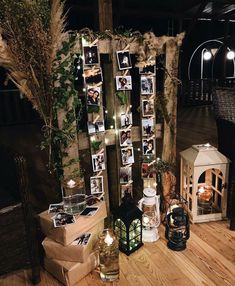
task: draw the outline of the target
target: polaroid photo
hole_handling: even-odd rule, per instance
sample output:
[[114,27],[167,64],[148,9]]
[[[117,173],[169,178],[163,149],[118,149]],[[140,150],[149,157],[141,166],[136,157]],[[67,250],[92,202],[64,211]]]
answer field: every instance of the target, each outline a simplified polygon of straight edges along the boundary
[[85,46],[83,47],[84,61],[84,65],[94,65],[99,64],[99,59],[98,46],[96,45],[92,46]]
[[91,236],[91,233],[84,233],[81,235],[72,242],[71,245],[79,245],[83,246],[87,245]]
[[147,178],[149,179],[145,178],[147,179],[143,179],[143,188],[151,188],[156,189],[157,183],[156,184],[156,179],[154,178]]
[[119,51],[115,52],[117,53],[117,58],[118,66],[119,70],[124,70],[133,68],[132,67],[131,60],[129,51]]
[[60,212],[58,213],[53,217],[52,218],[54,226],[55,227],[60,227],[64,226],[68,224],[72,224],[76,222],[75,217],[72,215],[66,213]]
[[92,162],[93,170],[94,172],[98,172],[102,170],[105,170],[105,166],[104,153],[100,153],[102,154],[96,154],[92,155]]
[[142,163],[141,168],[141,172],[142,178],[156,178],[156,171],[154,165],[155,164],[149,165],[149,163]]
[[132,114],[130,111],[129,113],[125,113],[121,114],[121,127],[124,128],[128,127],[129,125],[133,125]]
[[139,68],[139,74],[152,75],[156,75],[156,66],[154,65],[148,65],[142,68]]
[[63,201],[62,203],[54,204],[50,204],[49,206],[48,213],[55,213],[64,212],[64,206]]
[[99,208],[100,207],[94,206],[89,206],[85,208],[80,214],[82,216],[88,216],[88,217],[92,216],[96,214]]
[[142,95],[150,95],[154,93],[154,77],[152,76],[141,75],[140,80],[140,90]]
[[103,81],[102,71],[100,67],[94,67],[96,68],[88,69],[84,69],[83,73],[85,82],[87,84],[97,84]]
[[101,89],[100,87],[96,87],[88,86],[87,89],[87,105],[100,105],[100,97]]
[[121,152],[122,162],[123,165],[132,164],[134,163],[134,156],[133,147],[128,147],[126,148],[121,148]]
[[117,91],[122,90],[132,90],[132,80],[131,76],[116,76],[116,89]]
[[154,100],[152,99],[148,99],[150,100],[142,100],[142,114],[144,117],[153,116],[154,116]]
[[142,121],[142,136],[146,137],[144,136],[150,137],[154,135],[154,118],[143,118]]
[[90,187],[91,193],[92,195],[96,194],[100,194],[104,192],[103,187],[103,176],[93,176],[95,177],[90,177]]
[[120,129],[119,132],[120,145],[121,147],[128,146],[132,146],[132,138],[131,129]]
[[126,194],[128,193],[132,195],[133,197],[133,187],[130,183],[130,185],[121,185],[121,197],[122,199],[125,195]]
[[103,132],[105,131],[104,122],[105,121],[97,121],[94,123],[89,121],[87,122],[88,130],[88,134],[92,134],[96,133]]
[[131,166],[128,166],[124,167],[120,167],[120,184],[127,184],[131,179],[132,181],[132,168]]
[[142,139],[142,145],[143,155],[150,155],[150,156],[155,154],[155,139]]

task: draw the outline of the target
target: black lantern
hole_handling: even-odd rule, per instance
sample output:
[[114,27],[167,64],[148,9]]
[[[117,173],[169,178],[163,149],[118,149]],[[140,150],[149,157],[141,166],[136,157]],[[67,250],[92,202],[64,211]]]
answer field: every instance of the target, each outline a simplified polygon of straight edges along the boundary
[[142,240],[142,212],[135,204],[131,194],[126,193],[124,197],[120,206],[116,210],[113,215],[114,229],[117,236],[119,240],[119,249],[127,255],[129,255],[133,252],[138,249],[143,245]]
[[186,249],[186,243],[189,238],[190,234],[189,225],[189,219],[188,215],[185,211],[184,208],[175,205],[167,215],[166,219],[166,223],[165,236],[168,240],[167,247],[175,251],[181,251],[185,249]]

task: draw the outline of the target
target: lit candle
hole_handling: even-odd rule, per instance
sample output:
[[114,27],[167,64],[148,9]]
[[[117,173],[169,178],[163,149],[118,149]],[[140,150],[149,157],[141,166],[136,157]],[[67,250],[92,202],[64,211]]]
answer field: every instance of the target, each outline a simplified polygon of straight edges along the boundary
[[107,233],[105,237],[104,242],[109,246],[113,243],[113,239],[110,235],[108,231],[107,232]]
[[70,188],[74,188],[76,184],[77,183],[73,180],[71,179],[67,182],[67,186]]
[[150,220],[149,219],[148,217],[144,216],[143,218],[143,222],[144,224],[148,224]]
[[201,186],[198,190],[199,193],[203,193],[205,190],[203,186]]

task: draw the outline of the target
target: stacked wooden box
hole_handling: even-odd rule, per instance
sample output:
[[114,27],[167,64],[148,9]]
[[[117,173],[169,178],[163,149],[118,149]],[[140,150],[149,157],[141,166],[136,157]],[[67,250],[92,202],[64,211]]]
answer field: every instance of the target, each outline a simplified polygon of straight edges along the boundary
[[[53,214],[50,214],[46,211],[39,215],[41,230],[47,236],[42,243],[45,251],[44,265],[45,269],[49,272],[66,286],[72,286],[78,282],[95,268],[98,266],[98,254],[94,250],[94,246],[97,240],[98,234],[104,229],[104,219],[107,215],[105,201],[95,205],[100,207],[95,215],[86,217],[82,216],[77,216],[76,223],[60,227],[55,228],[52,219]],[[92,233],[86,245],[74,245],[71,243],[84,233]]]

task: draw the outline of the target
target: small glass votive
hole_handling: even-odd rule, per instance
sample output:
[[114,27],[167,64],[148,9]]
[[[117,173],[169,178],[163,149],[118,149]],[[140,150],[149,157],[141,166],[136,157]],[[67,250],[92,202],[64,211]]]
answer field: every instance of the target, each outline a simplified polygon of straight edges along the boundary
[[120,278],[119,277],[119,242],[112,229],[105,229],[99,236],[98,248],[99,248],[100,273],[100,276],[103,282],[111,282],[115,281]]
[[74,179],[64,180],[63,185],[63,194],[64,211],[69,214],[75,215],[80,213],[85,209],[86,205],[86,197],[85,190],[83,186],[83,183],[80,178],[78,180]]

